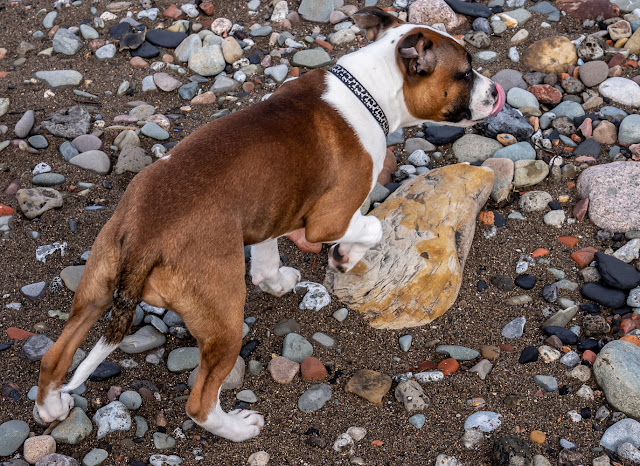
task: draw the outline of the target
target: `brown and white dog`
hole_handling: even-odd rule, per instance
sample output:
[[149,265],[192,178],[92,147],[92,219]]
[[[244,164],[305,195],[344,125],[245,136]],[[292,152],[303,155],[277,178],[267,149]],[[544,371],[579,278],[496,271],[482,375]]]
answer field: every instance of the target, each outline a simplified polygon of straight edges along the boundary
[[[219,399],[220,385],[231,370],[240,351],[245,297],[243,245],[251,245],[251,280],[264,291],[278,296],[290,291],[301,278],[297,269],[280,266],[277,238],[302,229],[309,243],[335,243],[330,252],[330,265],[343,271],[351,269],[381,237],[381,223],[374,217],[361,215],[359,209],[382,170],[386,149],[384,130],[359,98],[336,75],[318,69],[286,84],[266,101],[207,124],[179,143],[167,156],[140,172],[130,183],[115,212],[96,239],[73,301],[70,317],[60,337],[42,359],[36,409],[45,422],[65,419],[74,404],[69,392],[79,386],[116,347],[131,328],[136,306],[142,300],[154,306],[172,309],[179,314],[198,343],[200,353],[199,374],[185,408],[189,416],[204,429],[237,443],[258,435],[265,422],[261,415],[249,410],[222,411]],[[491,81],[472,70],[468,52],[449,35],[427,27],[402,23],[378,8],[366,8],[352,17],[374,43],[341,58],[338,63],[363,85],[385,114],[390,131],[431,120],[469,125],[501,110],[505,93]],[[113,311],[105,333],[65,386],[61,385],[77,348],[85,339],[91,327],[110,306]],[[247,121],[251,122],[253,138],[240,137]]]

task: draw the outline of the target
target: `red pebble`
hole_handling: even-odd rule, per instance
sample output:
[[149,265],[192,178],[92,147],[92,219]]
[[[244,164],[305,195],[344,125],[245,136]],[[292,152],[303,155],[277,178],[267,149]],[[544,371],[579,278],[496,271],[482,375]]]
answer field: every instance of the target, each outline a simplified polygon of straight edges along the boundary
[[447,358],[438,364],[437,368],[442,371],[444,375],[448,375],[458,371],[459,367],[459,363],[453,358]]
[[308,357],[303,360],[300,367],[302,378],[305,380],[320,380],[324,379],[327,375],[327,371],[325,367],[320,360],[314,357]]
[[8,338],[14,340],[22,340],[30,337],[35,335],[34,333],[14,327],[9,327],[6,331]]
[[594,352],[590,350],[587,350],[583,353],[582,358],[583,359],[588,361],[592,364],[594,363],[597,357],[597,356]]
[[570,258],[577,263],[579,267],[583,268],[589,265],[594,259],[595,252],[597,252],[596,248],[591,247],[587,247],[577,251],[571,254]]

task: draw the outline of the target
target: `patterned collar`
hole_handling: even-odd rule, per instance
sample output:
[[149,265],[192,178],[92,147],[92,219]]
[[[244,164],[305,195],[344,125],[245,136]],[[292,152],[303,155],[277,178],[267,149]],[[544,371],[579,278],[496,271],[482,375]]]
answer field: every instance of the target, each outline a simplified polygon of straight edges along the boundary
[[365,88],[350,72],[340,65],[336,64],[331,68],[328,71],[337,77],[362,103],[376,120],[384,132],[385,136],[389,134],[389,126],[387,118],[382,109],[370,93]]

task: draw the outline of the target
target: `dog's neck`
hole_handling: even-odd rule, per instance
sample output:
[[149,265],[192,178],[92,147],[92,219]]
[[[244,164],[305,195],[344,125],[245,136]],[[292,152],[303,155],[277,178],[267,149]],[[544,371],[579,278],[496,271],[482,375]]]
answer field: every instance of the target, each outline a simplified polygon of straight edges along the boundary
[[404,80],[396,61],[395,48],[391,43],[395,42],[416,25],[404,25],[387,31],[380,39],[353,53],[343,56],[337,63],[349,71],[366,89],[381,107],[388,120],[390,134],[399,128],[421,124],[425,121],[418,119],[411,115],[405,103],[403,88]]

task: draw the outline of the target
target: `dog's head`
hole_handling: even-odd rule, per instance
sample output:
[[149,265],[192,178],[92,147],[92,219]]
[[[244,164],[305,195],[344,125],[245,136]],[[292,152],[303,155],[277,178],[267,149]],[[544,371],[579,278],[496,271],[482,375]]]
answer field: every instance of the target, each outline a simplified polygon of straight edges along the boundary
[[458,126],[469,126],[489,116],[497,114],[502,108],[505,102],[505,93],[500,86],[471,68],[471,56],[457,40],[448,34],[426,26],[403,24],[395,17],[376,7],[371,7],[360,10],[352,16],[357,25],[366,31],[366,35],[369,40],[384,42],[388,41],[390,47],[394,47],[396,63],[403,77],[403,95],[408,110],[415,119],[450,123]]

